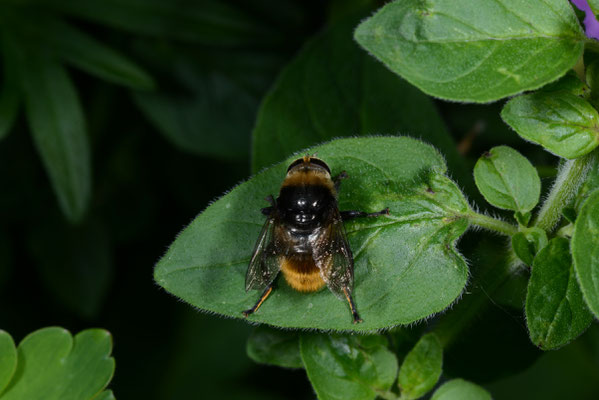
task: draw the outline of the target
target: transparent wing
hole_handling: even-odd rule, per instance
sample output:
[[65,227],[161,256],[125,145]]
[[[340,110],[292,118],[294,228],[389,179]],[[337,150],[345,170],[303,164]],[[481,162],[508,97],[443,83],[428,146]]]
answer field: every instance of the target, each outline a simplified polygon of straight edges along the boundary
[[344,291],[351,294],[353,287],[353,256],[347,240],[342,220],[338,210],[336,210],[332,222],[318,238],[315,243],[313,250],[314,259],[323,279],[331,291],[338,297],[342,299],[346,298]]
[[280,257],[275,238],[274,229],[275,224],[273,217],[269,217],[266,221],[263,227],[255,246],[246,275],[245,286],[247,291],[255,289],[265,289],[268,285],[274,281],[280,269]]

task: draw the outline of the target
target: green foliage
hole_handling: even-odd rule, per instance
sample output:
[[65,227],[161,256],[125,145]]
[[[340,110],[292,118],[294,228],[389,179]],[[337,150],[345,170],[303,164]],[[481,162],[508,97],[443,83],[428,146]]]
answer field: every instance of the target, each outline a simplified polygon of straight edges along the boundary
[[566,92],[555,93],[541,91],[535,93],[519,96],[507,102],[501,114],[503,119],[521,136],[525,139],[540,144],[549,151],[559,156],[570,159],[577,158],[590,152],[599,145],[599,114],[588,101],[572,93]]
[[253,170],[257,171],[280,161],[287,155],[318,143],[345,136],[381,135],[397,135],[404,134],[425,139],[443,152],[454,174],[462,172],[462,165],[453,142],[448,133],[431,100],[362,51],[351,38],[352,30],[359,19],[352,17],[340,21],[311,39],[302,50],[281,73],[274,86],[261,105],[253,135]]
[[9,383],[15,373],[17,366],[17,349],[11,336],[6,332],[0,329],[0,393],[2,393]]
[[432,400],[491,400],[492,398],[488,392],[476,384],[460,379],[454,379],[443,384],[440,388],[436,390],[431,399]]
[[[91,329],[80,332],[73,338],[68,331],[57,327],[39,329],[22,340],[17,349],[16,369],[9,384],[0,395],[3,400],[36,399],[85,400],[95,398],[105,387],[111,379],[114,371],[114,360],[110,355],[112,344],[110,334],[106,331],[99,329]],[[102,392],[104,398],[110,399],[111,392]]]
[[[416,140],[404,137],[376,137],[337,140],[305,151],[311,154],[316,153],[328,163],[335,175],[345,169],[350,177],[343,182],[339,197],[339,209],[379,210],[389,206],[391,215],[375,219],[355,220],[346,227],[355,262],[355,281],[354,298],[365,323],[353,325],[347,306],[327,290],[305,295],[295,291],[282,282],[251,320],[284,327],[354,330],[371,330],[415,321],[445,309],[463,291],[468,267],[454,248],[454,243],[469,225],[465,217],[469,210],[467,203],[454,183],[444,176],[445,166],[441,156],[431,147]],[[241,319],[241,311],[252,306],[260,294],[243,290],[245,273],[252,250],[264,219],[259,209],[265,206],[264,196],[277,193],[292,157],[240,185],[211,205],[182,232],[156,266],[154,274],[157,284],[198,308]]]
[[586,304],[596,317],[599,316],[599,280],[599,246],[596,244],[599,243],[599,191],[595,190],[583,204],[577,219],[571,245],[574,266]]
[[500,146],[492,149],[481,157],[476,164],[474,170],[475,184],[488,202],[496,207],[524,213],[533,209],[539,200],[541,184],[537,171],[528,160],[515,150],[506,146]]
[[254,329],[247,342],[247,353],[250,358],[256,362],[264,364],[269,364],[289,368],[302,368],[303,364],[301,358],[299,348],[299,341],[300,335],[295,331],[288,331],[270,328],[265,326],[260,326]]
[[359,400],[373,399],[379,394],[387,392],[397,377],[397,360],[395,356],[387,347],[387,341],[381,336],[343,335],[327,335],[307,334],[301,336],[300,345],[300,351],[307,374],[320,400],[338,399]]
[[32,51],[20,60],[20,78],[25,100],[27,117],[36,147],[43,161],[57,196],[59,204],[64,214],[73,222],[78,222],[82,219],[90,201],[91,191],[91,167],[89,143],[81,104],[74,85],[64,68],[49,55]]
[[416,399],[421,397],[433,388],[437,382],[442,372],[442,362],[443,350],[440,342],[434,333],[430,333],[421,337],[413,349],[408,353],[401,366],[398,378],[398,383],[401,393],[402,399]]
[[549,242],[545,231],[539,228],[531,227],[533,228],[527,228],[522,231],[518,232],[512,236],[511,241],[512,247],[515,253],[522,262],[529,266],[532,266],[535,255]]
[[570,5],[564,0],[549,0],[541,2],[518,2],[506,0],[480,0],[474,8],[469,0],[451,1],[434,0],[423,2],[416,0],[392,2],[383,7],[373,16],[360,24],[355,33],[356,40],[366,49],[391,69],[425,92],[433,96],[458,101],[487,102],[539,87],[558,78],[567,72],[581,56],[586,39]]
[[49,18],[43,22],[45,31],[49,33],[46,39],[50,45],[54,47],[59,57],[64,59],[67,63],[71,64],[84,71],[101,79],[135,89],[147,90],[154,88],[154,83],[151,77],[143,70],[119,53],[97,41],[92,37],[58,20]]
[[572,264],[568,240],[563,238],[553,238],[537,255],[534,260],[526,301],[526,318],[532,342],[544,350],[555,349],[565,345],[573,340],[585,331],[592,321],[592,315],[587,309],[581,294]]

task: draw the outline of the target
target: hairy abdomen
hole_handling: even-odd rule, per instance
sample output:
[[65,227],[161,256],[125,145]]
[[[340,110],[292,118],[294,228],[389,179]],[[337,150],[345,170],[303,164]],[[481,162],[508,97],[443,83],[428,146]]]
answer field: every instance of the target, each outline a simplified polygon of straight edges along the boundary
[[281,267],[285,279],[292,288],[301,292],[313,292],[322,288],[325,284],[325,283],[321,276],[320,271],[314,262],[311,255],[295,255],[297,256],[283,257]]

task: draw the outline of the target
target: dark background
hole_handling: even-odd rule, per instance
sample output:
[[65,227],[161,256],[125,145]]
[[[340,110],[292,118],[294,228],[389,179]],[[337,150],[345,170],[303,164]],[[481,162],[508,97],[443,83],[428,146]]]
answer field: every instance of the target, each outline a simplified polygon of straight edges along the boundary
[[[60,7],[54,1],[12,2],[1,7],[15,7],[25,13],[50,13],[64,19],[132,59],[155,79],[162,108],[181,112],[182,122],[171,136],[140,105],[135,91],[99,80],[70,67],[69,73],[76,85],[84,109],[92,151],[93,188],[91,205],[81,224],[71,225],[62,214],[31,137],[25,116],[21,112],[12,131],[0,144],[0,327],[10,333],[17,342],[30,332],[45,326],[62,326],[74,333],[89,327],[102,327],[113,333],[116,368],[111,386],[117,398],[174,399],[207,398],[310,398],[315,397],[304,372],[254,364],[246,355],[245,342],[253,327],[244,322],[203,314],[166,293],[153,282],[152,269],[179,231],[213,200],[251,174],[251,133],[260,102],[280,72],[307,39],[349,8],[380,6],[366,1],[242,1],[226,2],[235,10],[266,29],[267,35],[230,37],[226,27],[201,39],[154,34],[111,26]],[[445,358],[446,373],[487,384],[496,398],[559,398],[576,392],[583,399],[597,388],[599,335],[595,324],[583,338],[564,349],[542,357],[529,342],[521,309],[498,304],[490,298],[490,306]],[[498,144],[512,145],[528,157],[538,168],[545,185],[554,174],[557,160],[538,148],[519,139],[498,117],[502,104],[470,105],[436,102],[440,112],[456,143],[461,143],[471,169],[480,153]],[[473,266],[486,263],[503,249],[496,236],[469,232],[459,244]],[[176,26],[180,17],[164,13],[155,23]],[[203,2],[177,1],[183,16],[189,5],[195,11]],[[470,289],[475,289],[484,270],[473,269]],[[486,205],[475,191],[466,194],[484,209]],[[237,85],[235,94],[220,79],[222,75]],[[487,249],[472,244],[488,236]],[[214,132],[230,135],[225,145]],[[118,11],[119,1],[111,1],[111,8]],[[547,392],[540,396],[541,385]]]

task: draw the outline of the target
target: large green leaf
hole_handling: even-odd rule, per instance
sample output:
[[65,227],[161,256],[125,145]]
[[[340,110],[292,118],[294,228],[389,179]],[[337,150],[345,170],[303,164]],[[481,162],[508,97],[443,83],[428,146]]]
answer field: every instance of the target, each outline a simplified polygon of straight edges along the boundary
[[281,73],[272,90],[265,98],[260,109],[253,134],[253,170],[257,171],[280,161],[287,155],[309,146],[339,137],[380,134],[391,135],[401,134],[421,138],[439,148],[447,158],[453,176],[470,178],[470,172],[466,170],[452,140],[431,99],[364,53],[352,39],[352,30],[358,18],[346,18],[313,38]]
[[535,93],[519,96],[507,102],[501,113],[502,118],[521,136],[525,139],[539,144],[549,151],[559,156],[570,159],[576,158],[588,153],[599,145],[599,114],[588,101],[572,93],[564,92],[557,94],[550,92],[540,91]]
[[10,381],[17,367],[17,349],[11,336],[6,332],[0,329],[0,394],[2,393]]
[[107,331],[99,329],[91,329],[80,332],[73,338],[67,330],[56,327],[52,327],[35,331],[22,340],[18,347],[18,358],[17,369],[9,385],[1,396],[3,400],[86,400],[91,399],[101,392],[111,379],[114,371],[114,360],[110,355],[112,345],[111,336]]
[[587,329],[592,320],[592,314],[588,311],[581,294],[572,263],[568,240],[564,238],[553,238],[538,254],[534,259],[531,276],[528,287],[528,292],[526,300],[526,319],[532,342],[544,350],[556,349],[572,341]]
[[252,333],[248,339],[247,346],[247,354],[253,360],[259,363],[268,364],[289,368],[302,368],[303,364],[300,356],[299,347],[299,340],[300,334],[296,331],[291,331],[275,329],[265,326],[258,326]]
[[571,247],[574,265],[582,293],[587,304],[596,317],[599,317],[599,210],[599,190],[595,190],[584,203],[576,221],[574,233],[572,238]]
[[59,56],[75,66],[102,79],[136,89],[151,89],[154,85],[152,78],[143,70],[121,54],[99,42],[85,33],[61,21],[48,18],[43,19],[44,35],[43,40],[53,47]]
[[319,400],[331,400],[335,399],[358,400],[374,399],[378,393],[383,393],[388,391],[396,378],[398,369],[396,357],[387,347],[387,341],[384,337],[376,335],[370,336],[314,334],[306,334],[301,336],[300,344],[301,354],[307,374]]
[[112,391],[110,390],[106,390],[101,393],[96,397],[95,396],[94,400],[115,400],[115,397]]
[[474,7],[471,0],[431,0],[424,2],[420,0],[403,0],[389,3],[360,25],[355,32],[356,39],[362,46],[394,71],[430,95],[450,100],[481,102],[492,101],[524,91],[537,88],[558,78],[572,68],[582,53],[586,38],[569,3],[563,0],[526,1],[522,0],[478,0]]
[[[443,310],[459,296],[466,282],[467,266],[455,248],[455,242],[469,225],[462,215],[470,209],[455,183],[443,175],[446,169],[441,155],[431,146],[407,137],[370,137],[338,140],[306,150],[303,154],[315,152],[329,164],[334,175],[346,170],[350,178],[342,182],[339,200],[340,210],[357,209],[375,211],[389,206],[392,215],[371,219],[359,219],[345,225],[350,245],[354,252],[355,266],[354,298],[365,323],[353,325],[347,303],[338,300],[329,290],[306,294],[294,291],[281,280],[279,286],[250,320],[285,327],[355,330],[368,330],[409,323]],[[259,210],[267,205],[263,197],[278,192],[289,162],[296,157],[290,157],[286,162],[276,165],[237,187],[207,208],[180,234],[154,270],[155,281],[167,290],[198,308],[238,318],[242,316],[241,312],[254,304],[259,296],[258,292],[244,292],[244,279],[251,253],[265,219]]]
[[24,92],[27,117],[37,149],[40,154],[57,196],[61,209],[72,222],[79,221],[87,209],[91,191],[91,169],[90,152],[82,107],[73,83],[64,68],[41,48],[18,43],[27,50],[19,60],[21,86]]
[[442,370],[443,348],[439,340],[434,333],[430,333],[423,336],[408,354],[402,363],[398,377],[398,383],[401,393],[401,398],[410,399],[416,399],[421,397],[433,388],[437,382],[441,374]]
[[475,183],[487,201],[496,207],[525,213],[533,209],[539,200],[541,185],[540,179],[536,170],[528,160],[515,150],[506,146],[498,146],[483,155],[476,164],[474,170]]
[[431,399],[432,400],[492,400],[491,395],[481,387],[471,382],[460,379],[455,379],[445,383],[435,391]]

